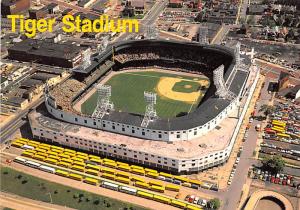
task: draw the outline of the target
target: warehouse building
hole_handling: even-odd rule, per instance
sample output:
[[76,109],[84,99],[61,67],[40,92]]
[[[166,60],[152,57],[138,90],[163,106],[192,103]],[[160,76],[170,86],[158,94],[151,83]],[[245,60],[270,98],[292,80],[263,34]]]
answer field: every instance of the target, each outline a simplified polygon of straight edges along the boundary
[[30,7],[30,0],[2,0],[1,3],[1,15],[4,17],[8,16],[6,15],[18,14],[28,10]]
[[26,39],[21,42],[17,43],[12,47],[8,49],[8,55],[10,59],[27,62],[34,62],[49,65],[58,66],[66,68],[72,68],[78,65],[82,62],[84,52],[89,49],[88,48],[70,44],[61,44],[50,41],[47,42],[43,40]]

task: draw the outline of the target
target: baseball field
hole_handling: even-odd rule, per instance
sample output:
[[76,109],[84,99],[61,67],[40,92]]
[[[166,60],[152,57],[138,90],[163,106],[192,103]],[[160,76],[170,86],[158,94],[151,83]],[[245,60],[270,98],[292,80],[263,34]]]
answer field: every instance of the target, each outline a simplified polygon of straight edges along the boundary
[[[112,90],[111,100],[114,104],[116,111],[120,111],[143,115],[145,111],[146,105],[144,98],[144,91],[153,92],[157,94],[157,102],[155,106],[158,116],[165,119],[186,114],[193,111],[197,107],[210,85],[209,79],[203,75],[185,75],[174,72],[170,73],[167,73],[159,71],[125,71],[117,73],[104,83],[111,86]],[[95,92],[81,104],[81,112],[85,114],[92,114],[96,106],[98,97],[97,93]]]

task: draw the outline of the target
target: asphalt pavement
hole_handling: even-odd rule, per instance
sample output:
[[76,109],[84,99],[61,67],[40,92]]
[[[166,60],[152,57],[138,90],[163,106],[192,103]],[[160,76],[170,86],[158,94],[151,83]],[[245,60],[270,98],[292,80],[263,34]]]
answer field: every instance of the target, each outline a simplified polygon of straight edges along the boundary
[[[156,2],[144,17],[143,19],[139,21],[139,33],[144,33],[145,29],[145,26],[154,25],[159,16],[165,8],[167,5],[167,1],[165,0],[161,0]],[[122,34],[114,40],[114,42],[123,41],[124,41],[130,38],[134,35],[136,35],[137,34],[129,33],[124,33]]]
[[[230,210],[237,209],[241,195],[242,190],[245,183],[248,175],[248,171],[249,167],[257,162],[253,157],[253,151],[255,150],[258,137],[258,134],[255,129],[256,125],[262,122],[255,120],[251,123],[251,127],[248,131],[248,136],[243,145],[243,151],[240,157],[240,161],[237,166],[236,172],[233,179],[232,184],[227,188],[228,193],[225,193],[223,199],[224,204],[223,209],[226,210]],[[261,95],[257,102],[257,106],[256,110],[259,110],[262,105],[269,102],[271,99],[271,95],[267,91],[269,80],[266,78],[265,85],[261,90]]]

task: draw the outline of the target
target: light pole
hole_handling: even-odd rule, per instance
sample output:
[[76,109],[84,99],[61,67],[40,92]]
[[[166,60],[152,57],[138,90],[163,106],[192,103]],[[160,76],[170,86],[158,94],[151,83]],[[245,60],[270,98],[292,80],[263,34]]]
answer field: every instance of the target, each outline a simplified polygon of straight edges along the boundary
[[50,192],[49,192],[45,194],[49,194],[50,198],[51,205],[53,203],[52,198],[52,196]]

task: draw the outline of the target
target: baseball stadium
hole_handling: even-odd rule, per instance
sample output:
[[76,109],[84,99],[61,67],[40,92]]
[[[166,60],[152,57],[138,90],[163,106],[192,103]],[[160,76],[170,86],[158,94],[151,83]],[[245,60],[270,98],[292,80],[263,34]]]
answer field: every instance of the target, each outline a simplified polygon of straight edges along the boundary
[[[168,170],[175,173],[199,171],[223,163],[228,159],[236,137],[241,121],[243,112],[256,85],[258,72],[251,72],[252,65],[248,57],[240,57],[239,46],[234,49],[216,45],[204,45],[165,40],[135,40],[117,43],[98,54],[93,56],[87,68],[74,68],[72,75],[62,83],[52,88],[46,88],[45,95],[47,112],[36,112],[30,114],[30,123],[34,137],[43,140],[85,150],[99,154]],[[164,158],[165,162],[161,162],[160,158]],[[203,157],[208,160],[202,162]],[[139,156],[134,154],[138,152]]]

